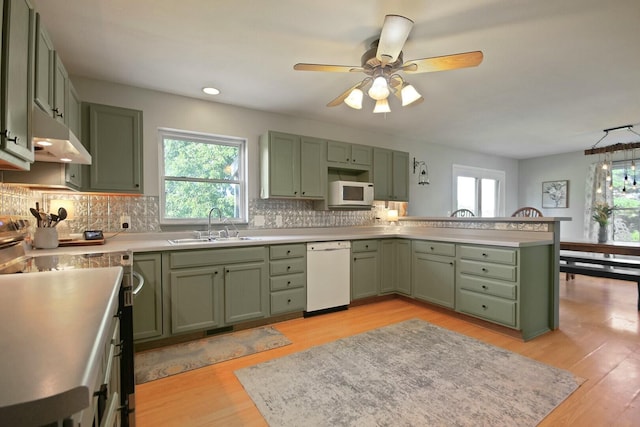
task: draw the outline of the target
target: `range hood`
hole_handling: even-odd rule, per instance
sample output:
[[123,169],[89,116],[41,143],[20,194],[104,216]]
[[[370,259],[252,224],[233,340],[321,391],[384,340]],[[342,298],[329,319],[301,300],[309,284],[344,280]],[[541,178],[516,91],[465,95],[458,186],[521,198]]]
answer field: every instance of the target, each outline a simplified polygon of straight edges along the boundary
[[69,128],[52,118],[39,108],[34,106],[32,115],[33,123],[32,130],[35,161],[39,161],[61,163],[66,163],[91,164],[91,155]]

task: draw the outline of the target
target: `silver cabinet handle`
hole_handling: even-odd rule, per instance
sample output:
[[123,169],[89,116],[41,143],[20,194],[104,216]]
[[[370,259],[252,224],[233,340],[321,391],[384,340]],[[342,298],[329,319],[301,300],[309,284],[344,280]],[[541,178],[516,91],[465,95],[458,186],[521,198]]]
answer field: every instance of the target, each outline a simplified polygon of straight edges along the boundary
[[133,295],[137,295],[141,290],[143,287],[145,282],[144,278],[140,273],[133,271],[132,274],[134,278],[138,279],[139,283],[137,287],[132,291]]

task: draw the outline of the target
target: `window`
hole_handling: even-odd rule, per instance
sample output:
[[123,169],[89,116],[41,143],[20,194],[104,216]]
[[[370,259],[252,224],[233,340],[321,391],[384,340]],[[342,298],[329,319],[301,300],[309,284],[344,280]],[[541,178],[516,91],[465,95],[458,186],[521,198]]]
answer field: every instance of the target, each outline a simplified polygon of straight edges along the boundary
[[632,169],[630,161],[612,162],[612,181],[611,189],[607,188],[603,191],[610,191],[613,198],[613,204],[614,208],[611,219],[613,227],[613,239],[619,241],[640,241],[640,186],[633,183],[638,179],[637,184],[640,184],[640,175],[636,176],[636,170]]
[[161,179],[161,192],[160,196],[161,222],[167,224],[206,223],[210,209],[214,207],[219,208],[223,217],[240,222],[246,222],[246,185],[245,162],[246,140],[241,138],[228,137],[165,129],[160,129]]
[[493,217],[502,216],[504,211],[504,193],[505,171],[492,170],[459,165],[453,164],[453,199],[454,203],[453,210],[462,209],[470,209],[476,216],[487,217]]

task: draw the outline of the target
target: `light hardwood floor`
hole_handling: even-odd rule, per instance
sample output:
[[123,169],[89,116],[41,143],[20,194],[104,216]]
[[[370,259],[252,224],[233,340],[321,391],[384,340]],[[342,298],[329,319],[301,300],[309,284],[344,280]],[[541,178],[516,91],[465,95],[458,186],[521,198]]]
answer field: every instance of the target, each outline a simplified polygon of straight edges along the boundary
[[514,338],[450,315],[445,312],[401,299],[395,299],[351,308],[346,311],[303,319],[294,319],[274,325],[292,341],[292,345],[221,363],[141,385],[136,390],[138,427],[161,426],[266,426],[265,422],[233,373],[237,369],[259,363],[341,338],[412,318],[419,318],[551,365],[568,370],[587,381],[546,418],[540,426],[640,426],[640,317],[636,309],[637,289],[634,283],[577,276],[573,281],[565,282],[562,274],[561,283],[560,328],[526,343]]

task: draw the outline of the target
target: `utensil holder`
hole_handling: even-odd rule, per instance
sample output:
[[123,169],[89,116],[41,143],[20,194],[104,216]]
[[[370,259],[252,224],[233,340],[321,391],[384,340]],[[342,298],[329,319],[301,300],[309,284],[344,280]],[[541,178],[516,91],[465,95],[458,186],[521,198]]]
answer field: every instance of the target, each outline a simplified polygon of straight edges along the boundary
[[34,247],[44,249],[48,249],[57,248],[59,243],[58,240],[58,234],[56,229],[52,227],[36,228],[34,235],[33,244]]

